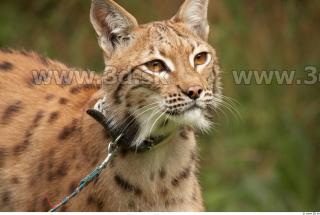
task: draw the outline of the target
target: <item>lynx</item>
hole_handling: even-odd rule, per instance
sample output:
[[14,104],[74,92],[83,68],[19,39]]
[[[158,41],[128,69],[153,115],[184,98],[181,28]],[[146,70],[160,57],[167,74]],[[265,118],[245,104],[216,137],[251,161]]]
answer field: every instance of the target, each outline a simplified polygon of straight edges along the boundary
[[[76,188],[80,180],[93,170],[106,156],[108,145],[114,135],[124,135],[119,143],[121,150],[101,175],[59,211],[205,211],[198,179],[198,156],[195,133],[209,129],[214,117],[213,113],[221,101],[220,72],[215,50],[208,44],[209,25],[207,20],[208,0],[185,0],[177,14],[168,20],[139,25],[136,19],[114,1],[110,0],[92,0],[90,18],[97,35],[106,66],[105,73],[100,76],[96,75],[92,83],[70,83],[64,78],[61,84],[36,84],[34,71],[56,71],[61,72],[74,70],[60,63],[30,52],[7,49],[0,51],[0,211],[47,211]],[[107,130],[85,112],[92,107],[99,108],[108,121],[112,129]],[[96,80],[102,80],[101,84]]]

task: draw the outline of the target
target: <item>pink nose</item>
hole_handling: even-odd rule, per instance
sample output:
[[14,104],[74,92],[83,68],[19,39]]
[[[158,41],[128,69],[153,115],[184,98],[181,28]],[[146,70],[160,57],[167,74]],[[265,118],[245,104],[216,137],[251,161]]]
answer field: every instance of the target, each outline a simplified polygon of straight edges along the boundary
[[203,91],[202,87],[200,86],[193,86],[189,88],[186,93],[188,97],[195,100],[198,99]]

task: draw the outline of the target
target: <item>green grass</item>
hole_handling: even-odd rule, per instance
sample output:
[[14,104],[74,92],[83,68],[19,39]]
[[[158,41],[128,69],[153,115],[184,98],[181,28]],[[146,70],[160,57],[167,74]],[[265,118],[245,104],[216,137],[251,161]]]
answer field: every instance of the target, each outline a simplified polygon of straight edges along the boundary
[[[224,94],[238,101],[236,108],[241,117],[236,117],[225,108],[226,116],[220,113],[216,120],[217,126],[208,134],[199,136],[201,152],[201,173],[200,177],[206,206],[208,211],[320,211],[320,101],[320,83],[311,86],[287,85],[235,85],[232,75],[232,70],[297,70],[299,75],[305,77],[304,69],[305,65],[315,65],[320,71],[320,30],[319,26],[320,14],[320,1],[294,0],[289,1],[269,0],[211,0],[209,15],[212,31],[210,42],[216,47],[224,73]],[[95,34],[89,23],[89,0],[71,0],[65,1],[43,0],[22,1],[14,0],[3,0],[0,4],[0,46],[31,49],[38,51],[73,66],[103,71],[103,60],[97,44]],[[170,17],[174,14],[180,1],[160,0],[143,1],[139,0],[118,0],[130,11],[137,16],[140,23]]]

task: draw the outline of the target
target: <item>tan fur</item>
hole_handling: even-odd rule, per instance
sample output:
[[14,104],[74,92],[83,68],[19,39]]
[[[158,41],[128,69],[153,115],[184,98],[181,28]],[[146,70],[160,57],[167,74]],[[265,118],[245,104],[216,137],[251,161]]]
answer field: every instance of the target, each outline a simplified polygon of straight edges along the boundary
[[[109,84],[103,84],[101,89],[96,83],[88,86],[74,84],[68,85],[36,85],[33,81],[32,71],[68,71],[73,70],[60,63],[46,59],[34,53],[8,50],[0,52],[0,211],[48,211],[52,204],[56,204],[74,189],[81,179],[94,169],[105,157],[110,136],[98,123],[86,114],[86,110],[93,107],[98,100],[104,98],[108,103],[104,113],[118,122],[125,122],[126,113],[132,114],[156,101],[168,104],[175,98],[178,107],[179,101],[188,101],[182,91],[194,85],[202,86],[205,93],[211,94],[210,105],[215,106],[220,96],[220,72],[214,49],[203,40],[207,36],[202,31],[197,35],[191,31],[187,24],[173,20],[131,27],[132,41],[121,43],[113,50],[101,43],[106,63],[106,76],[111,75],[118,78],[132,70],[137,76],[132,79],[143,79],[150,82],[148,87],[144,88],[139,85],[126,84],[124,80]],[[146,153],[123,152],[119,154],[97,180],[86,188],[74,199],[60,210],[65,211],[204,211],[200,187],[197,178],[197,151],[194,130],[206,124],[205,113],[201,114],[201,119],[195,120],[191,114],[175,118],[168,116],[169,122],[168,128],[164,128],[152,118],[150,126],[147,122],[150,115],[137,117],[137,122],[141,127],[140,138],[146,138],[142,135],[145,128],[151,129],[150,135],[170,131],[170,138]],[[155,58],[157,52],[174,63],[175,70],[167,75],[168,84],[162,84],[165,78],[143,72],[142,65]],[[204,46],[213,59],[201,72],[197,71],[190,65],[189,56],[198,45]],[[110,64],[117,70],[111,72],[107,69]],[[159,116],[160,122],[164,124],[164,119]],[[138,146],[139,141],[132,143]],[[133,20],[131,24],[138,25]],[[164,107],[158,106],[159,111]],[[107,3],[114,4],[111,0]],[[97,76],[95,81],[101,77]]]

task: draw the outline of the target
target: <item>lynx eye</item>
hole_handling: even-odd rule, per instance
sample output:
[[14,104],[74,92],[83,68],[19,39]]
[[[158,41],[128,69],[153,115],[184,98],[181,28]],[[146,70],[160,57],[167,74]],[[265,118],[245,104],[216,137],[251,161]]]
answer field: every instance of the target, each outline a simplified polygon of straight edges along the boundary
[[206,63],[208,58],[208,54],[207,52],[203,52],[198,54],[197,54],[194,59],[194,63],[196,67],[197,66],[202,65]]
[[145,65],[151,72],[158,73],[166,71],[168,71],[167,67],[164,62],[163,62],[160,60],[155,60],[151,61],[145,64]]

